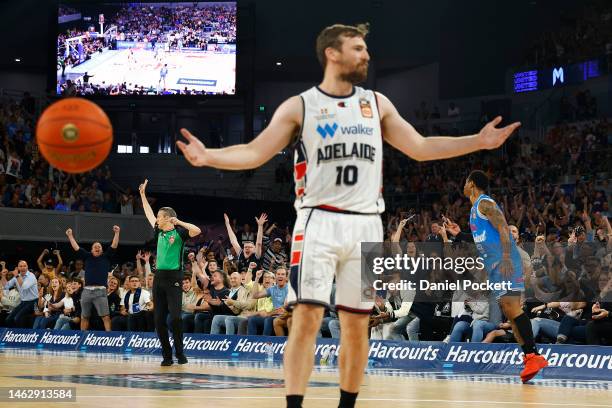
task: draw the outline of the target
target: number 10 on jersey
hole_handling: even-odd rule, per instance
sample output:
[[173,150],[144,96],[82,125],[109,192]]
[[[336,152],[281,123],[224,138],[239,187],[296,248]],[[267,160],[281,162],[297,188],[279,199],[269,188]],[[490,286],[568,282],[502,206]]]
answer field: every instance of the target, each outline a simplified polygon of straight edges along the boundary
[[357,166],[351,165],[346,166],[336,166],[337,175],[336,180],[336,185],[342,185],[342,184],[346,185],[351,186],[357,183],[358,177],[358,170]]

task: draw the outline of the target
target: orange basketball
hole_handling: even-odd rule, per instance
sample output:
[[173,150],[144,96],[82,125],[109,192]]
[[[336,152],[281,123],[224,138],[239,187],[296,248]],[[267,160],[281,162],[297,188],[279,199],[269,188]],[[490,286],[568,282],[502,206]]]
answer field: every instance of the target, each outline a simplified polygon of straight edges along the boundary
[[36,132],[36,139],[41,153],[52,166],[68,173],[80,173],[88,171],[100,165],[107,157],[112,147],[113,138],[112,125],[107,115],[97,104],[82,98],[66,98],[52,104],[43,112],[38,121]]

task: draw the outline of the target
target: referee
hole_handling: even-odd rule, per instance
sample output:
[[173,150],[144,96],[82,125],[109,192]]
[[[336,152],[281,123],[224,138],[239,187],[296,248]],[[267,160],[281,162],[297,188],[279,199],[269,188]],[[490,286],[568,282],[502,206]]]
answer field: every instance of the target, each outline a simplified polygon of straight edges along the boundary
[[163,359],[161,366],[169,366],[173,365],[172,354],[172,348],[169,341],[168,329],[166,321],[168,313],[170,314],[175,351],[178,364],[186,364],[187,360],[183,351],[183,338],[181,313],[182,291],[181,286],[183,275],[183,252],[186,240],[190,237],[194,237],[200,234],[201,230],[195,225],[183,222],[177,219],[175,211],[169,207],[160,207],[156,218],[144,192],[149,181],[145,179],[144,183],[139,186],[140,195],[146,217],[154,229],[157,242],[156,272],[153,287],[154,315],[156,330],[161,344]]

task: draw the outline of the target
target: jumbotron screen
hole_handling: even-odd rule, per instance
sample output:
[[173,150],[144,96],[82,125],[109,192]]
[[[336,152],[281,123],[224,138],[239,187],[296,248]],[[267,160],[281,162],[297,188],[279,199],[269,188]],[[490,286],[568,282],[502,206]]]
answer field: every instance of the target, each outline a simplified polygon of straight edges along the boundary
[[57,74],[56,93],[64,95],[96,96],[138,95],[235,95],[236,72],[236,2],[114,3],[100,1],[100,3],[60,3],[58,11],[57,49]]

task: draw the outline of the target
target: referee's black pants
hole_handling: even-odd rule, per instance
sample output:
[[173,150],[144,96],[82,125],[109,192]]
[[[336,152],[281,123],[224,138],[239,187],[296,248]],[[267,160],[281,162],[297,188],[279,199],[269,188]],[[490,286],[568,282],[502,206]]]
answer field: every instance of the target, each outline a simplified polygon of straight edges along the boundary
[[172,359],[172,347],[169,340],[168,329],[166,321],[169,313],[173,337],[176,356],[183,356],[183,337],[181,313],[182,301],[182,288],[181,288],[183,272],[179,270],[174,271],[166,270],[158,270],[155,275],[153,287],[154,317],[156,331],[161,344],[163,358],[167,360]]

